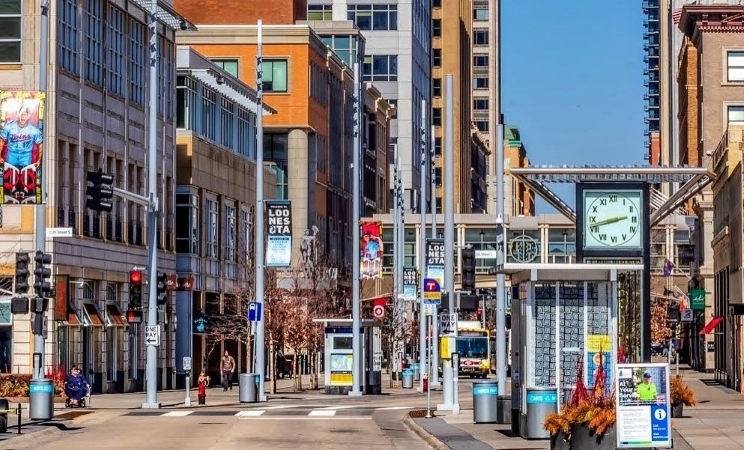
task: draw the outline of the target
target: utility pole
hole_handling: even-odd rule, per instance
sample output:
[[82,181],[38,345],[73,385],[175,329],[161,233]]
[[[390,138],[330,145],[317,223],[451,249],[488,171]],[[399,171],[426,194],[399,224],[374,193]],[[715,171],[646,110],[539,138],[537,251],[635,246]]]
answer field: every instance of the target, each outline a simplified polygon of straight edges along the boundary
[[[41,6],[40,37],[39,78],[39,84],[38,88],[40,92],[46,94],[48,87],[49,51],[48,47],[49,35],[49,9],[48,0],[43,0]],[[42,182],[38,184],[41,191],[41,202],[35,206],[35,246],[38,251],[46,252],[46,185],[47,177],[41,172],[47,168],[43,162],[37,170],[42,174]],[[44,360],[45,338],[43,332],[43,324],[44,312],[35,313],[33,331],[34,335],[33,378],[40,380],[44,379]],[[44,139],[47,149],[55,147]],[[48,136],[47,128],[43,129]],[[44,154],[50,154],[48,149]]]
[[[256,130],[256,213],[256,276],[255,280],[256,292],[255,300],[262,315],[265,314],[265,285],[265,278],[264,273],[265,261],[264,188],[263,113],[262,51],[262,20],[257,20],[256,81],[256,101],[257,107]],[[259,384],[258,401],[266,401],[265,378],[266,365],[265,360],[265,323],[262,316],[256,325],[256,371],[259,375]]]
[[[449,293],[452,302],[459,306],[459,292],[455,299],[454,278],[456,261],[454,255],[454,163],[454,145],[453,100],[453,74],[445,74],[445,126],[444,133],[445,143],[443,152],[444,156],[444,243],[445,250],[444,261],[444,290]],[[451,306],[452,311],[457,313],[457,309]]]
[[399,370],[400,366],[400,361],[399,357],[401,345],[403,327],[401,313],[401,301],[400,296],[402,292],[402,286],[398,275],[403,270],[401,265],[399,256],[400,246],[399,209],[398,193],[399,183],[399,176],[397,150],[396,151],[396,159],[394,160],[393,181],[393,212],[392,216],[393,236],[393,269],[394,277],[393,288],[393,296],[392,300],[394,307],[393,319],[396,326],[395,352],[393,357],[396,364],[394,367],[394,373],[401,375]]
[[[158,61],[157,0],[150,0],[150,16],[149,20],[150,36],[149,46],[150,50],[149,99],[148,117],[149,121],[148,132],[148,162],[147,166],[148,180],[148,193],[149,201],[147,226],[148,230],[148,313],[147,324],[151,327],[158,327],[158,315],[157,292],[155,288],[157,284],[157,223],[158,209],[157,172],[157,111],[158,89]],[[158,347],[153,343],[148,343],[146,347],[146,402],[141,406],[145,408],[160,408],[157,397]]]
[[353,179],[352,207],[353,211],[353,284],[352,289],[353,293],[352,316],[352,389],[349,393],[350,396],[361,396],[360,384],[362,373],[361,367],[362,361],[361,343],[360,290],[360,220],[361,190],[360,182],[361,172],[360,152],[361,148],[360,128],[361,120],[360,89],[360,71],[358,55],[353,65],[354,87],[353,94],[354,116],[353,143],[353,165],[352,169]]
[[[400,158],[398,155],[397,162],[399,173],[397,189],[398,194],[397,198],[399,218],[398,216],[399,242],[399,246],[396,253],[400,270],[397,274],[397,282],[400,287],[398,295],[402,295],[404,283],[405,253],[405,205],[403,200],[404,186],[400,169]],[[402,359],[405,356],[406,342],[404,338],[405,323],[408,319],[406,315],[406,307],[405,300],[401,298],[400,303],[399,320],[400,326],[399,330],[400,342],[400,354]]]
[[[439,335],[439,325],[438,316],[439,308],[437,306],[432,317],[432,338],[431,342],[432,348],[431,352],[432,357],[431,366],[433,369],[430,374],[430,385],[435,386],[440,386],[438,374],[439,360],[439,347],[438,343]],[[430,204],[432,220],[431,231],[431,238],[436,240],[437,236],[436,190],[436,170],[434,149],[434,145],[430,145],[429,152],[430,178],[431,193],[430,194]],[[432,126],[430,143],[433,144],[434,134],[434,126]]]
[[424,312],[424,281],[426,277],[426,184],[427,166],[426,143],[426,101],[422,99],[421,104],[420,152],[421,150],[420,173],[420,188],[418,201],[420,218],[419,247],[419,284],[420,288],[419,309],[419,358],[420,390],[423,391],[423,369],[425,371],[427,355],[426,349],[427,323],[426,316]]

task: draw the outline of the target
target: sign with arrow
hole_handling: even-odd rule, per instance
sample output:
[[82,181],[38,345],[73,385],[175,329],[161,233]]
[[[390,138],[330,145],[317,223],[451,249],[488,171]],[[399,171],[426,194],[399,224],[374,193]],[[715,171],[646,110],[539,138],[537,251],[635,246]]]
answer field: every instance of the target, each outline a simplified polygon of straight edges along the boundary
[[153,326],[146,326],[145,333],[145,344],[149,346],[149,345],[156,346],[160,346],[160,325],[155,325]]

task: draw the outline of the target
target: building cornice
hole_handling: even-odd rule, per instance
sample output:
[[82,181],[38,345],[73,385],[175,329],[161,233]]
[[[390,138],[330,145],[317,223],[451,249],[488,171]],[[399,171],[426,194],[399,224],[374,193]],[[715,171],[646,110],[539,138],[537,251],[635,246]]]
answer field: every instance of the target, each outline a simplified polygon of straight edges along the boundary
[[680,16],[679,29],[686,35],[692,37],[699,32],[734,33],[740,33],[744,32],[744,5],[685,5]]
[[[226,45],[230,44],[237,45],[257,45],[258,25],[199,25],[196,31],[180,31],[176,33],[176,43],[187,45]],[[309,25],[262,25],[262,39],[263,45],[283,45],[302,44],[309,45],[321,55],[327,55],[328,49],[320,37]]]

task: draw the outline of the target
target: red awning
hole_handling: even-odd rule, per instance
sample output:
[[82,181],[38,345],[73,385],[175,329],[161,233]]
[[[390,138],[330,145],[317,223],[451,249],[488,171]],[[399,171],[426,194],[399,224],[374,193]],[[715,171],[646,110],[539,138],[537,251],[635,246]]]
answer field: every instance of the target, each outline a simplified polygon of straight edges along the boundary
[[723,321],[724,317],[723,316],[719,316],[711,319],[711,321],[702,328],[699,334],[702,335],[706,335],[710,333]]

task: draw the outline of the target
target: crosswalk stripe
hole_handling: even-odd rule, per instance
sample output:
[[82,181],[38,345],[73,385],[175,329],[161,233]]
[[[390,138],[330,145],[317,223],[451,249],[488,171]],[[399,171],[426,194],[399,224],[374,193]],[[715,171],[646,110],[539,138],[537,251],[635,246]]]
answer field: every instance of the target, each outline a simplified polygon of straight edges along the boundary
[[245,411],[240,411],[234,415],[237,417],[258,417],[262,415],[265,411],[263,410],[247,410]]
[[167,417],[182,417],[187,416],[193,413],[195,411],[172,411],[162,414],[162,416]]
[[358,408],[358,406],[325,406],[327,407],[317,408],[314,410],[334,410],[349,409]]
[[378,410],[382,411],[389,410],[387,411],[400,410],[411,409],[411,407],[403,406],[393,406],[391,407],[387,407],[375,408]]
[[313,417],[317,416],[330,417],[335,416],[336,412],[336,410],[313,410],[307,415],[309,416],[313,416]]

